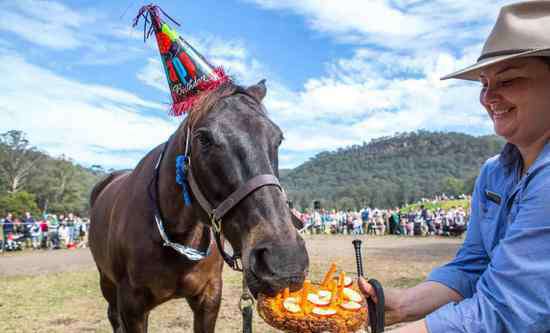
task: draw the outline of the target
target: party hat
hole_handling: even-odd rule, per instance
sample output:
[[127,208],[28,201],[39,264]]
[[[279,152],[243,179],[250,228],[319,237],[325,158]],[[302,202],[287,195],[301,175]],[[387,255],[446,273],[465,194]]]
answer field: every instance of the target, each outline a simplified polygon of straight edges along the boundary
[[144,18],[144,40],[154,33],[156,38],[161,58],[166,75],[172,99],[171,115],[179,116],[189,111],[202,93],[214,90],[223,83],[229,80],[221,67],[215,68],[185,40],[160,17],[161,13],[178,27],[180,25],[156,5],[150,4],[141,7],[133,23],[134,28],[139,22],[140,18]]

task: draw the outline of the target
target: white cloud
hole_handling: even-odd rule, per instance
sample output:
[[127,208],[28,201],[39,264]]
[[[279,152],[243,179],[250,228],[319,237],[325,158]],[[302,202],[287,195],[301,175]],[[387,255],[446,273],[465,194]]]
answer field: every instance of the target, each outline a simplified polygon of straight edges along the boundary
[[94,20],[92,17],[86,17],[56,2],[42,1],[19,0],[12,2],[0,12],[0,30],[5,30],[16,34],[25,39],[31,43],[56,49],[70,49],[78,47],[82,45],[82,41],[78,35],[78,29],[85,23],[89,23]]
[[176,127],[177,122],[153,116],[145,116],[137,110],[161,110],[160,115],[165,112],[164,106],[140,98],[129,92],[102,85],[85,84],[64,78],[55,73],[29,63],[19,55],[11,53],[0,53],[0,89],[2,96],[0,103],[0,132],[15,129],[26,131],[31,143],[54,155],[64,154],[81,163],[120,167],[130,167],[138,161],[138,157],[156,145],[166,140]]
[[[456,0],[408,1],[394,0],[346,0],[334,1],[312,0],[297,1],[287,0],[246,0],[266,9],[273,10],[285,10],[303,16],[314,30],[331,35],[342,41],[361,44],[370,43],[393,48],[402,48],[409,49],[428,44],[433,46],[446,42],[462,45],[462,40],[470,38],[479,39],[486,35],[488,29],[502,5],[516,2],[512,0],[492,0],[484,1]],[[467,28],[468,24],[481,23],[485,25],[480,34],[480,26],[473,29]]]
[[103,14],[84,8],[77,11],[58,2],[50,1],[17,0],[9,2],[0,12],[0,32],[4,31],[14,34],[32,44],[56,51],[81,50],[79,57],[71,62],[75,64],[98,65],[107,65],[121,63],[143,53],[143,48],[130,44],[143,37],[143,33],[130,29],[129,24],[123,23]]
[[295,93],[287,91],[266,102],[275,120],[285,129],[284,151],[297,158],[293,160],[282,160],[284,167],[295,166],[297,161],[301,161],[299,153],[311,155],[323,150],[329,150],[369,141],[374,138],[391,135],[397,132],[414,131],[419,129],[436,130],[455,130],[478,134],[491,132],[491,124],[478,102],[478,86],[474,83],[467,83],[438,80],[441,76],[462,65],[470,55],[457,59],[448,54],[415,54],[394,58],[386,56],[371,58],[372,50],[359,49],[353,58],[337,60],[327,66],[327,74],[322,77],[308,80],[302,91]]
[[265,8],[274,9],[288,9],[306,17],[313,28],[320,31],[341,35],[350,34],[378,33],[390,36],[408,36],[412,37],[426,31],[429,26],[420,18],[413,15],[407,15],[398,9],[394,8],[384,1],[345,0],[335,1],[309,0],[303,1],[281,0],[257,0],[256,3]]
[[475,62],[483,42],[502,5],[514,2],[509,0],[475,2],[464,0],[438,0],[428,1],[406,0],[342,0],[337,2],[317,0],[294,1],[286,0],[246,0],[268,10],[288,11],[304,17],[311,29],[355,48],[354,57],[335,59],[326,64],[326,74],[307,80],[300,91],[295,92],[276,86],[275,95],[270,91],[266,102],[274,117],[287,132],[283,151],[296,158],[283,159],[287,166],[293,166],[293,161],[303,160],[300,156],[313,154],[320,151],[362,142],[400,132],[422,129],[435,130],[457,130],[478,134],[491,132],[492,126],[478,102],[478,88],[475,84],[456,81],[439,81],[440,77]]

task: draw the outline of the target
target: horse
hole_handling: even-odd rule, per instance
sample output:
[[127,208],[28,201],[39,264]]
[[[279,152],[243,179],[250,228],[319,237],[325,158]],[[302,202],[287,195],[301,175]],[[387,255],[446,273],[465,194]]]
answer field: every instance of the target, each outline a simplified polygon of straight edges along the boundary
[[[149,314],[156,306],[175,298],[185,298],[193,312],[194,332],[214,332],[220,306],[224,260],[235,269],[242,269],[245,283],[254,297],[261,293],[273,295],[286,287],[296,291],[303,284],[309,265],[305,243],[293,226],[298,223],[289,208],[287,198],[278,181],[278,148],[283,138],[281,130],[268,116],[262,102],[266,92],[264,80],[246,88],[227,82],[211,92],[204,93],[167,142],[153,149],[130,171],[119,171],[110,174],[93,188],[90,199],[91,207],[89,243],[99,274],[101,291],[108,304],[107,314],[114,332],[147,332]],[[235,250],[233,258],[225,252],[224,239]],[[181,156],[186,158],[183,174]],[[242,268],[238,267],[240,253]]]

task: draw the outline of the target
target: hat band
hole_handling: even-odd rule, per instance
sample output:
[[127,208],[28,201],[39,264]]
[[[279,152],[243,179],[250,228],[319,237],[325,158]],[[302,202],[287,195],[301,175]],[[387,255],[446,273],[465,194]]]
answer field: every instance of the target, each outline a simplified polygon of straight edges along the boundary
[[533,51],[536,49],[512,49],[510,50],[506,50],[490,52],[482,55],[478,58],[478,62],[485,59],[500,56],[510,55],[517,54],[529,51]]

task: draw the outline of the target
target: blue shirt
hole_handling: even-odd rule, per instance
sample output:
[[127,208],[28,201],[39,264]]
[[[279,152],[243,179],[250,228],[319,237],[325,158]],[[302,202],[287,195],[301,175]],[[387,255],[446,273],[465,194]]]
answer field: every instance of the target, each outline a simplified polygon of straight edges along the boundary
[[426,323],[430,333],[465,332],[519,332],[523,333],[540,332],[550,332],[550,145],[548,141],[543,150],[524,176],[520,177],[521,156],[515,145],[507,144],[499,155],[488,160],[483,166],[476,183],[472,199],[472,210],[467,234],[463,245],[452,262],[434,270],[427,280],[441,283],[456,291],[464,297],[463,302],[446,304],[426,317]]

